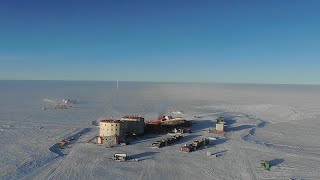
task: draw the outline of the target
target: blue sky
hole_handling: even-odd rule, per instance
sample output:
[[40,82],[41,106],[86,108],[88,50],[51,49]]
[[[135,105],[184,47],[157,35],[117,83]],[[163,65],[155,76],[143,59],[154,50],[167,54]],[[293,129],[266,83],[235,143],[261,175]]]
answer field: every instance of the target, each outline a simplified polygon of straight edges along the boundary
[[298,1],[294,0],[242,1],[208,0],[165,0],[157,1],[147,0],[143,1],[135,0],[111,1],[103,0],[91,1],[73,0],[66,1],[0,0],[0,79],[37,79],[60,80],[108,80],[147,81],[200,82],[270,83],[293,84],[320,84],[320,0]]

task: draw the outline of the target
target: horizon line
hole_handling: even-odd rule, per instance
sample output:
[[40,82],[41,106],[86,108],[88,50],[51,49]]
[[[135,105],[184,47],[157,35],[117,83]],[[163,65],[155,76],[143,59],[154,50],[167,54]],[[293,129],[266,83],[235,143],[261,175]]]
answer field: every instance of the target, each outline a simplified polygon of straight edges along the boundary
[[0,79],[0,81],[56,81],[75,82],[119,82],[128,82],[147,83],[189,83],[208,84],[241,84],[246,85],[244,84],[251,85],[296,85],[315,86],[319,86],[320,84],[294,83],[274,83],[254,82],[219,82],[209,81],[205,82],[195,81],[155,81],[127,80],[75,80],[63,79],[65,80],[57,79]]

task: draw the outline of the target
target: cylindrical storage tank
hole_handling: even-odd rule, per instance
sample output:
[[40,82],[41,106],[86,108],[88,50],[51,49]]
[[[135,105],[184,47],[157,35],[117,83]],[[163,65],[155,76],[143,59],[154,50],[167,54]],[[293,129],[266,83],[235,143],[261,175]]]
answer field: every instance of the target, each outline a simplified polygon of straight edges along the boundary
[[108,136],[122,136],[124,134],[123,125],[121,121],[119,120],[101,120],[99,126],[100,124],[100,135],[101,137]]

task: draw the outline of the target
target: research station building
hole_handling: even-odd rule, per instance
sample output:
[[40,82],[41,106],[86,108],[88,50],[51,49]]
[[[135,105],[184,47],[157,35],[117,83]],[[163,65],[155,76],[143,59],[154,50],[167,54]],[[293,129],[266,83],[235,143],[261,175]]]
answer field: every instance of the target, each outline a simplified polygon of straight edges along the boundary
[[97,139],[97,143],[100,144],[105,144],[109,146],[116,145],[114,144],[118,144],[121,142],[126,142],[126,136],[139,135],[145,134],[144,133],[144,119],[143,117],[135,116],[124,116],[119,120],[111,120],[113,119],[101,120],[99,123],[100,133],[99,131],[99,136]]
[[121,119],[124,125],[124,128],[125,134],[132,135],[140,135],[144,134],[144,119],[143,117],[135,116],[123,116]]

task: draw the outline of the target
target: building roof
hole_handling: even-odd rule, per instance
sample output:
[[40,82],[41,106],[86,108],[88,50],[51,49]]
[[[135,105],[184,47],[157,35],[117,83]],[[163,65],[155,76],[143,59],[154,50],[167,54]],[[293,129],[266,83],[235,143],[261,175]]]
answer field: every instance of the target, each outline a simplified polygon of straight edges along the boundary
[[126,119],[139,120],[144,120],[144,118],[139,116],[123,116],[122,119]]
[[105,120],[100,120],[100,122],[111,123],[121,123],[121,121],[119,120],[107,119]]

